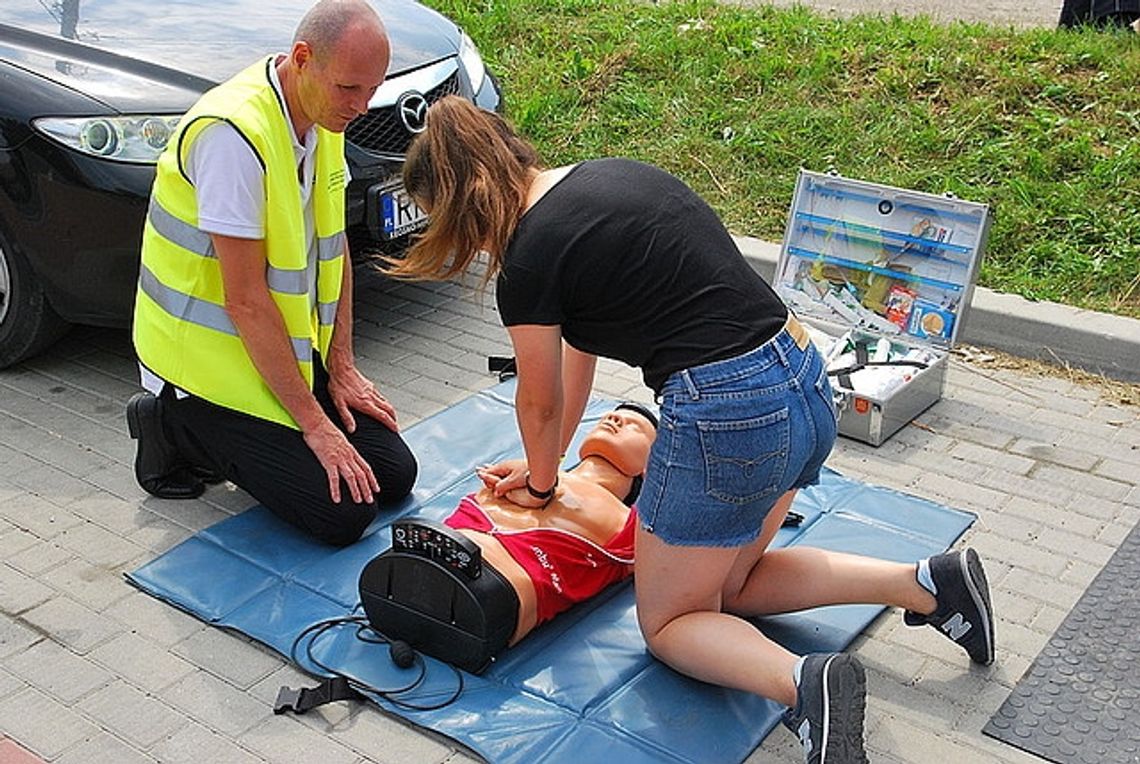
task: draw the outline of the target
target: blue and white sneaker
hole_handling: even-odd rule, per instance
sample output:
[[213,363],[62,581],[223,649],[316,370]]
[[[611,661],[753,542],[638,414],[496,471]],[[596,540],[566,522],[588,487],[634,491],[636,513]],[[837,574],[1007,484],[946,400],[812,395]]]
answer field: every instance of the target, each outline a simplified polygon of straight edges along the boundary
[[988,584],[981,561],[973,548],[934,556],[925,561],[929,571],[926,582],[920,566],[919,581],[926,588],[931,589],[937,603],[935,612],[929,615],[922,615],[909,610],[904,613],[904,622],[909,626],[931,625],[966,650],[973,662],[985,665],[992,664],[995,656],[993,615]]
[[804,658],[797,686],[797,704],[783,715],[782,723],[798,736],[803,747],[805,764],[867,764],[863,741],[866,683],[864,668],[855,657],[844,653],[808,655]]

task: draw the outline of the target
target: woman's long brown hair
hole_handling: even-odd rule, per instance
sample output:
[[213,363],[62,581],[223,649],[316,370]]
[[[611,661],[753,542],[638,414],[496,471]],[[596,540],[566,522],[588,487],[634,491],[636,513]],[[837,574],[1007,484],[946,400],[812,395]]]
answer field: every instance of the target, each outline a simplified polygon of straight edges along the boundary
[[427,114],[426,129],[413,140],[402,171],[405,190],[430,212],[430,224],[402,257],[384,257],[384,273],[397,279],[438,281],[464,274],[481,252],[486,251],[490,260],[482,281],[484,285],[500,271],[503,254],[522,213],[534,171],[540,166],[536,151],[503,119],[457,96],[448,96],[433,104]]

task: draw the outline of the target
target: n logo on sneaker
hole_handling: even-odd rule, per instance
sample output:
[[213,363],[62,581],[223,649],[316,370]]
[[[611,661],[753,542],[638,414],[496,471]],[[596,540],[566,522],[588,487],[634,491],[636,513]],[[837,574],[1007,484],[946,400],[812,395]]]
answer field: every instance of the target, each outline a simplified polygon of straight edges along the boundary
[[952,617],[945,621],[940,627],[950,638],[956,642],[960,640],[972,627],[971,623],[965,619],[962,613],[955,613]]

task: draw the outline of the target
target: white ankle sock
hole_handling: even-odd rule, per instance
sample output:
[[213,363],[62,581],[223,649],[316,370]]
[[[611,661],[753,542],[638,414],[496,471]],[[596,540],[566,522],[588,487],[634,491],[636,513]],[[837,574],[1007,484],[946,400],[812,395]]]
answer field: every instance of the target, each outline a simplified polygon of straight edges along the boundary
[[918,562],[916,577],[919,584],[929,592],[933,596],[937,597],[937,587],[934,582],[931,573],[929,565],[929,558]]

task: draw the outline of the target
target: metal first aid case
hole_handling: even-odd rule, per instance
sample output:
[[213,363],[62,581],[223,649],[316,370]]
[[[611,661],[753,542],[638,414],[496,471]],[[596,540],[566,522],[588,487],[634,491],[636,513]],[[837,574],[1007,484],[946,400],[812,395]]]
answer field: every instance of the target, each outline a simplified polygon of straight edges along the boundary
[[814,329],[812,337],[827,359],[831,384],[840,410],[840,434],[877,446],[942,397],[950,348],[954,346],[971,300],[977,271],[987,238],[991,216],[988,205],[803,170],[798,177],[774,281],[775,289],[794,312]]

